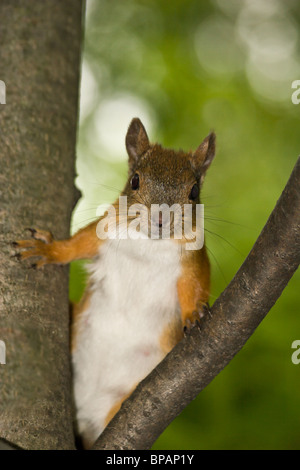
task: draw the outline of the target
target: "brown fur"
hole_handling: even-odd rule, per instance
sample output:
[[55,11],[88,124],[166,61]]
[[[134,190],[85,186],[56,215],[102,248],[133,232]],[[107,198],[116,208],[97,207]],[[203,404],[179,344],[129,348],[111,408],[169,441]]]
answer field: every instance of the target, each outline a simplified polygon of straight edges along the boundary
[[[27,251],[21,251],[20,256],[22,260],[33,257],[37,257],[41,258],[36,264],[37,267],[52,263],[59,264],[67,264],[74,260],[89,258],[93,258],[97,253],[100,245],[102,241],[97,237],[96,229],[99,219],[80,230],[72,237],[66,240],[53,240],[51,234],[48,232],[37,230],[31,230],[33,238],[28,240],[19,240],[15,242],[18,247]],[[45,234],[48,234],[48,242],[47,239]]]
[[182,271],[181,276],[178,280],[177,285],[178,296],[181,309],[181,313],[183,326],[185,326],[188,320],[193,322],[195,311],[201,311],[201,306],[208,302],[210,290],[210,266],[205,247],[200,250],[187,252],[182,261]]

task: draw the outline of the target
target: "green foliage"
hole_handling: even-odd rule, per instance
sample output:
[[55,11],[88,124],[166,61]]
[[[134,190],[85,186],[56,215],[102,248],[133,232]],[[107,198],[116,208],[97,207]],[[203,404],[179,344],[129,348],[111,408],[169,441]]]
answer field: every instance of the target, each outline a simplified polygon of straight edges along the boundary
[[[75,212],[73,226],[74,231],[95,218],[97,205],[115,200],[125,183],[127,167],[124,141],[128,123],[136,114],[145,123],[150,139],[175,148],[195,149],[212,128],[217,133],[217,156],[208,173],[202,196],[206,218],[206,240],[212,264],[212,304],[232,278],[253,245],[283,189],[299,153],[299,107],[291,103],[291,83],[300,77],[299,42],[299,8],[294,1],[263,2],[243,0],[214,1],[180,0],[169,2],[160,0],[88,1],[82,85],[81,114],[78,147],[78,184],[84,195]],[[299,302],[299,271],[261,326],[234,360],[167,429],[154,445],[155,449],[299,449],[300,417],[298,402],[300,367],[291,363],[291,343],[300,337]],[[71,269],[71,299],[78,300],[83,287],[82,265],[77,263]]]

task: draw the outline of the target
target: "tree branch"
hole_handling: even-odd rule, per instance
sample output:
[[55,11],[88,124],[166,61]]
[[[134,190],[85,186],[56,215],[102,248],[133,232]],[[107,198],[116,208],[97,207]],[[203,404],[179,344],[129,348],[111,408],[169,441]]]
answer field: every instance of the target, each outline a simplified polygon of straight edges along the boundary
[[149,376],[142,381],[96,442],[93,450],[108,449],[149,449],[157,438],[168,425],[213,379],[230,361],[246,342],[277,300],[299,265],[300,255],[300,157],[284,190],[259,237],[245,261],[233,279],[214,304],[209,315],[204,318],[201,328],[194,328],[168,355]]

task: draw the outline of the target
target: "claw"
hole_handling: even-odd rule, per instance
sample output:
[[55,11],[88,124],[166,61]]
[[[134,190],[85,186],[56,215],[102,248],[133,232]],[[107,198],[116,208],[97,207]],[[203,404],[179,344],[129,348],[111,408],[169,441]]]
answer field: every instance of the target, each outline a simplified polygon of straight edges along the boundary
[[47,231],[39,230],[32,228],[26,228],[31,234],[32,238],[25,240],[19,240],[12,242],[12,246],[22,250],[21,252],[14,255],[16,259],[23,260],[30,258],[35,257],[41,258],[37,262],[33,263],[30,267],[34,269],[38,268],[52,261],[51,255],[51,251],[52,247],[53,237],[51,233]]
[[30,231],[32,238],[34,238],[36,240],[40,240],[47,244],[51,243],[53,240],[53,236],[51,232],[38,229],[30,228],[25,229],[29,231]]
[[188,318],[184,327],[183,326],[183,331],[184,337],[187,337],[195,327],[199,329],[200,331],[201,327],[200,322],[198,319],[192,321]]
[[201,320],[207,313],[211,315],[208,303],[201,303],[203,302],[197,304],[196,310],[194,310],[190,316],[185,320],[185,324],[183,330],[184,336],[187,336],[193,328],[198,327],[196,328],[201,329]]
[[12,255],[11,254],[11,258],[14,258],[18,260],[21,260],[21,254],[20,253],[16,253]]
[[36,229],[32,228],[28,228],[28,227],[24,229],[30,232],[32,237],[34,238],[34,234],[36,233]]
[[203,317],[208,314],[211,317],[212,316],[209,304],[207,301],[202,307],[202,311],[203,313],[202,315]]

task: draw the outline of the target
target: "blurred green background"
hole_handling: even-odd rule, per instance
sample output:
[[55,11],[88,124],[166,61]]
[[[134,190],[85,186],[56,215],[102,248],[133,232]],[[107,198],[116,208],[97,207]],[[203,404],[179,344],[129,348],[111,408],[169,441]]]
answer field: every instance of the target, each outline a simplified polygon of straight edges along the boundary
[[[291,83],[300,77],[299,31],[300,23],[300,8],[297,0],[210,0],[129,0],[87,0],[85,41],[83,57],[77,168],[77,184],[84,194],[74,213],[72,232],[96,218],[98,204],[113,202],[126,181],[127,163],[124,141],[129,121],[136,116],[141,117],[151,140],[172,148],[195,149],[212,128],[217,133],[217,155],[208,173],[202,195],[205,211],[206,240],[212,265],[211,305],[234,275],[254,243],[283,189],[300,151],[299,127],[300,107],[291,102]],[[166,430],[154,445],[154,449],[300,449],[300,411],[299,407],[300,367],[291,362],[291,343],[300,337],[299,284],[300,277],[298,271],[272,310],[243,349],[226,368]],[[83,290],[85,278],[83,263],[72,263],[70,286],[72,300],[78,300]]]

